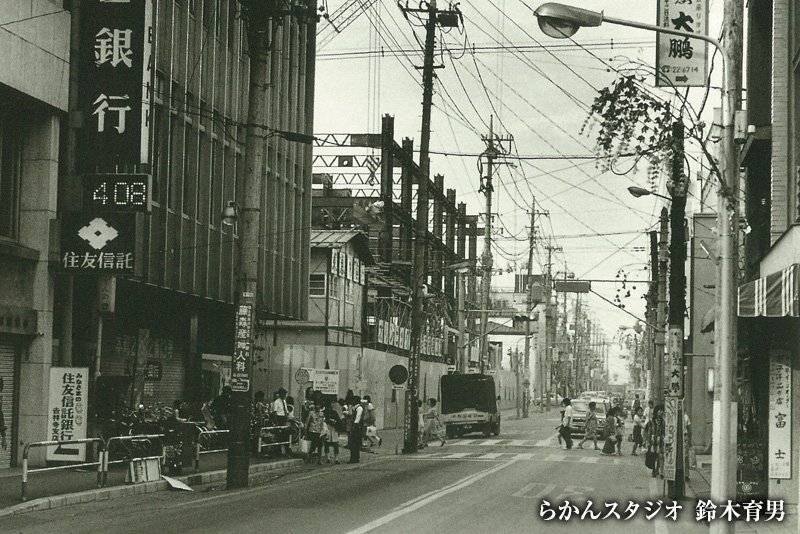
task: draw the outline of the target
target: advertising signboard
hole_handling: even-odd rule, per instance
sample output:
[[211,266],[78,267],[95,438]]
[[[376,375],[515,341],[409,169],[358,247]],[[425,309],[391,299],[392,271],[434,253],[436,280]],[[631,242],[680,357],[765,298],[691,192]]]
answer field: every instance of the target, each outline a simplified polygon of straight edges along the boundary
[[[48,440],[55,441],[70,441],[86,438],[87,424],[88,390],[88,368],[82,367],[51,367],[50,372],[48,404]],[[48,447],[46,453],[46,461],[75,462],[81,462],[85,460],[86,444],[67,445],[63,445]]]

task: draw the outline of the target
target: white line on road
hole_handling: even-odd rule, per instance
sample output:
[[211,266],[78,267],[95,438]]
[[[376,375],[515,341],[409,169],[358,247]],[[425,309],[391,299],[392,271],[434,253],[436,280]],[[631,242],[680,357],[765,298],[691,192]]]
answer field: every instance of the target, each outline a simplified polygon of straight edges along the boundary
[[473,453],[452,453],[444,457],[445,458],[453,459],[464,458],[469,456]]
[[539,447],[546,447],[556,438],[557,438],[558,434],[557,433],[543,440],[536,442],[536,446]]
[[493,459],[501,457],[505,453],[487,453],[478,457],[478,459]]
[[374,530],[394,520],[418,509],[445,496],[471,485],[484,478],[514,464],[514,460],[495,466],[466,477],[449,485],[428,494],[422,498],[418,498],[403,504],[390,513],[383,516],[361,527],[346,533],[349,534],[363,534]]

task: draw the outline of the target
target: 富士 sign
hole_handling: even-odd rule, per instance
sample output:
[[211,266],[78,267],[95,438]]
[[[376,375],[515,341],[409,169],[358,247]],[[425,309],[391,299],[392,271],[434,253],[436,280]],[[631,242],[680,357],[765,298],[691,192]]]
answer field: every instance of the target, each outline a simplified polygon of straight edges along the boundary
[[[706,41],[658,32],[657,36],[656,53],[656,87],[686,87],[707,85],[708,55]],[[708,35],[708,0],[657,0],[657,26],[703,35]]]
[[66,271],[91,272],[107,272],[125,274],[135,274],[135,258],[137,246],[135,213],[96,214],[82,213],[63,213],[61,221],[61,267]]
[[769,392],[768,473],[768,477],[772,479],[791,479],[792,451],[792,381],[791,354],[787,351],[770,351]]
[[153,0],[83,0],[81,29],[81,93],[86,124],[82,159],[88,168],[111,168],[118,165],[149,163],[149,140],[151,104],[152,99],[153,8]]
[[[86,438],[88,395],[88,368],[70,367],[51,367],[50,372],[48,412],[48,441],[71,441]],[[64,444],[57,446],[47,447],[46,461],[68,461],[83,462],[85,457],[85,444],[77,444],[73,445]]]

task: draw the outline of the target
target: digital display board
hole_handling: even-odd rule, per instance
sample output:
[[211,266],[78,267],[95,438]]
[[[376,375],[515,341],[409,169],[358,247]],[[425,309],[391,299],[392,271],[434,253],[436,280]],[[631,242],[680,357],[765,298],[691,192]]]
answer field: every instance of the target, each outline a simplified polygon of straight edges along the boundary
[[151,212],[151,190],[152,180],[150,175],[144,174],[94,174],[83,176],[84,209],[90,212],[100,213],[105,212]]

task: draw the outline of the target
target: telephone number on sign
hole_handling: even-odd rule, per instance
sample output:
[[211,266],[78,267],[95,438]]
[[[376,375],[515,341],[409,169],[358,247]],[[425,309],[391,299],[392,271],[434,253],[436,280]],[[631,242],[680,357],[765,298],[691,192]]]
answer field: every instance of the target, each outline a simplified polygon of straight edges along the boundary
[[697,66],[679,66],[665,65],[661,67],[662,72],[667,73],[678,74],[682,74],[695,73],[700,72],[700,68]]

